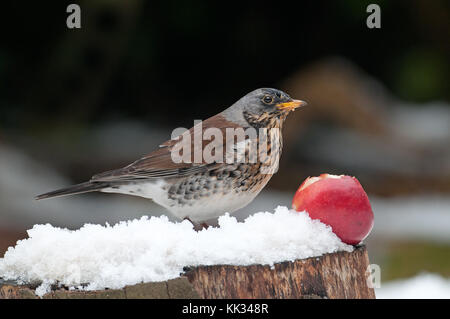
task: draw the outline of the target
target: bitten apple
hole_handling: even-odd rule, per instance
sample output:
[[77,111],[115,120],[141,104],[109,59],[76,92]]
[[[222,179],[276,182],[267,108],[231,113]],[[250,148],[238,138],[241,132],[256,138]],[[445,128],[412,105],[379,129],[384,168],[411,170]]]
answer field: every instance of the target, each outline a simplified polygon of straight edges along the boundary
[[352,176],[323,174],[317,177],[309,177],[301,184],[294,197],[292,205],[296,211],[306,211],[312,219],[317,219],[326,224],[332,227],[333,232],[345,243],[355,245],[361,242],[370,232],[373,226],[374,217],[368,197],[358,180]]

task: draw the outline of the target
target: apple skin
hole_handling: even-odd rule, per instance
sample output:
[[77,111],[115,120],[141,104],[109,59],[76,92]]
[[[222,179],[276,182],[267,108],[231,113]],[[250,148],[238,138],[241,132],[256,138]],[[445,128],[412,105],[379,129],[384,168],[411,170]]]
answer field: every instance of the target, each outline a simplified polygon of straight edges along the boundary
[[342,175],[339,176],[326,174],[323,174],[318,177],[310,177],[305,180],[299,188],[296,193],[293,200],[292,207],[297,211],[306,211],[312,219],[318,219],[323,223],[331,226],[334,233],[345,243],[355,245],[365,239],[372,229],[374,221],[374,215],[367,195],[358,180],[354,177]]

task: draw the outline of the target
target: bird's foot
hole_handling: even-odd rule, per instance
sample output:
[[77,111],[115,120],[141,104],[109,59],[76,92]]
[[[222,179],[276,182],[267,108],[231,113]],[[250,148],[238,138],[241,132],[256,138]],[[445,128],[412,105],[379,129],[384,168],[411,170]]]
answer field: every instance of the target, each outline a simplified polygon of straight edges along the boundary
[[208,224],[204,222],[205,223],[196,223],[192,221],[187,217],[185,217],[184,220],[187,220],[193,224],[194,228],[194,230],[198,232],[199,231],[204,230],[202,229],[206,229],[210,226]]

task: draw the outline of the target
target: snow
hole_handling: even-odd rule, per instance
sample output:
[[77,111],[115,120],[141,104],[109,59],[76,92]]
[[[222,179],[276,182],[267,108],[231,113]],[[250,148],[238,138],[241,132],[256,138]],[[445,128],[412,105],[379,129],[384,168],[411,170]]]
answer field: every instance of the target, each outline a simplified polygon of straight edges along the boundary
[[0,278],[18,280],[23,283],[41,283],[35,293],[41,296],[50,290],[50,285],[59,284],[74,288],[90,290],[109,288],[116,289],[141,282],[162,281],[178,277],[184,266],[223,264],[243,265],[258,264],[272,265],[278,262],[314,257],[338,251],[352,251],[353,247],[342,243],[329,227],[316,220],[311,220],[306,212],[299,213],[279,205],[274,212],[260,212],[248,217],[242,222],[227,214],[220,217],[218,223],[219,227],[205,229],[196,233],[190,221],[172,222],[165,216],[157,217],[144,217],[111,225],[86,224],[78,230],[71,230],[54,227],[50,224],[36,225],[28,231],[29,238],[19,241],[15,247],[10,247],[0,262]]
[[401,280],[397,280],[386,283],[382,283],[380,288],[376,289],[376,297],[379,299],[450,299],[450,278],[445,278],[437,274],[423,273],[412,278]]

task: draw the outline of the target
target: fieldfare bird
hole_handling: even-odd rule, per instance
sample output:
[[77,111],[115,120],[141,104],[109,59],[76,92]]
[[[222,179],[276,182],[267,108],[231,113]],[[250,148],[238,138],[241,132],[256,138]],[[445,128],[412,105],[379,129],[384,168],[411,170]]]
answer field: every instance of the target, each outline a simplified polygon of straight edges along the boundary
[[[181,219],[187,218],[196,224],[217,217],[227,212],[231,213],[249,204],[265,186],[276,171],[282,148],[281,130],[285,119],[291,111],[307,103],[299,100],[294,100],[282,91],[270,88],[261,88],[247,94],[231,106],[220,113],[198,124],[174,138],[165,142],[155,151],[123,168],[94,175],[90,181],[40,195],[35,199],[41,199],[96,191],[127,194],[151,199],[168,210],[175,216]],[[240,140],[237,132],[245,131]]]

